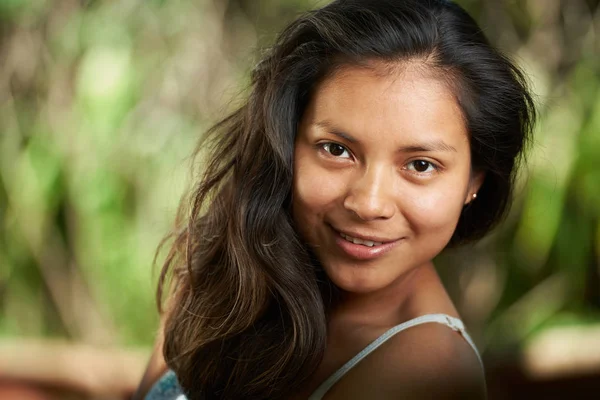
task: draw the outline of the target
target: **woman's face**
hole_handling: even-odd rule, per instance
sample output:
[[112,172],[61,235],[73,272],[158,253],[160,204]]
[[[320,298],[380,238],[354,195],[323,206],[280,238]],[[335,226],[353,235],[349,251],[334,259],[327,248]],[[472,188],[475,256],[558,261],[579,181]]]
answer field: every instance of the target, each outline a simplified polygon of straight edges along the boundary
[[472,200],[483,179],[483,174],[472,175],[469,140],[460,109],[452,93],[443,82],[426,73],[424,68],[407,64],[397,72],[385,74],[375,68],[346,67],[322,82],[317,88],[300,124],[295,147],[293,199],[293,216],[299,232],[317,255],[330,279],[343,290],[354,293],[367,293],[383,289],[398,281],[408,271],[429,262],[446,246],[454,231],[464,205]]

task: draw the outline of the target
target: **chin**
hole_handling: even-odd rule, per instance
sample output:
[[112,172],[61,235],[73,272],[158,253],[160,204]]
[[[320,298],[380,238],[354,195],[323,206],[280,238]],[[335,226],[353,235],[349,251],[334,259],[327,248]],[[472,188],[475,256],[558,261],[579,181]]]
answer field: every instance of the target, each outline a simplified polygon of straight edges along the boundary
[[340,264],[330,267],[324,267],[326,273],[333,284],[341,290],[348,293],[363,294],[373,293],[390,285],[393,281],[390,277],[382,276],[381,271],[377,268],[365,266],[339,265]]

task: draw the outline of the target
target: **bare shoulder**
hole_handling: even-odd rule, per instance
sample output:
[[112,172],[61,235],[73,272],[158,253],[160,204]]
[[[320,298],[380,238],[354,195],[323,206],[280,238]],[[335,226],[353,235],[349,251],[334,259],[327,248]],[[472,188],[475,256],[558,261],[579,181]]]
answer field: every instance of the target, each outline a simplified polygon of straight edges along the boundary
[[[460,333],[444,325],[436,323],[427,323],[408,329],[391,339],[389,350],[389,368],[383,368],[387,371],[391,393],[397,390],[402,391],[403,398],[469,399],[478,400],[486,398],[486,393],[484,371],[474,350]],[[406,386],[410,389],[408,397],[405,391]]]
[[444,325],[436,323],[426,323],[408,329],[397,334],[361,362],[355,370],[351,370],[344,382],[340,381],[339,388],[333,388],[334,399],[341,398],[361,399],[366,398],[391,399],[442,399],[481,400],[486,398],[486,392],[484,372],[476,354],[461,334]]

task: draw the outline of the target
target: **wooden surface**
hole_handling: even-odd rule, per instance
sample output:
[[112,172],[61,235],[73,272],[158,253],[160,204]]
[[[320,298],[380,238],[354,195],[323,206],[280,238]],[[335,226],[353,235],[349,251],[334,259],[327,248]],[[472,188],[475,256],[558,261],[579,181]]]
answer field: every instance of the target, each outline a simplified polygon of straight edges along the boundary
[[[0,340],[0,399],[8,398],[8,390],[25,390],[22,395],[23,399],[47,399],[43,397],[35,397],[35,393],[48,392],[72,393],[82,398],[125,399],[132,395],[140,381],[146,364],[150,355],[149,351],[126,350],[109,348],[102,348],[56,341],[40,340]],[[32,389],[27,394],[25,388]]]

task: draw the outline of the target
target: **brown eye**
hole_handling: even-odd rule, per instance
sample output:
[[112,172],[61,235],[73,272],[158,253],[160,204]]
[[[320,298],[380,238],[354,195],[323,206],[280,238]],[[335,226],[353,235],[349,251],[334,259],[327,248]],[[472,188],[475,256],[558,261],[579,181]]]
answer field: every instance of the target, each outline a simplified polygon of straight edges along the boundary
[[430,173],[435,171],[439,169],[438,168],[437,166],[431,162],[423,160],[417,160],[410,162],[407,167],[408,170],[413,171],[417,173]]
[[[345,158],[349,158],[348,150],[343,146],[335,143],[326,143],[323,145],[323,149],[333,156],[336,157]],[[346,154],[346,156],[343,155]]]
[[426,172],[430,164],[430,163],[427,162],[422,160],[417,160],[419,161],[415,161],[414,166],[415,170],[419,172]]

